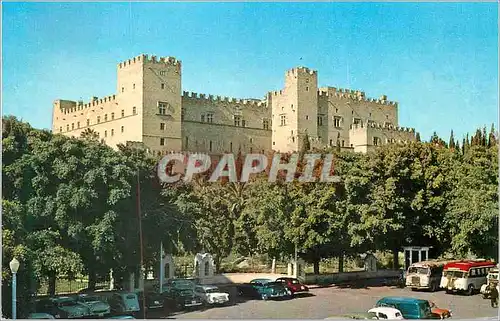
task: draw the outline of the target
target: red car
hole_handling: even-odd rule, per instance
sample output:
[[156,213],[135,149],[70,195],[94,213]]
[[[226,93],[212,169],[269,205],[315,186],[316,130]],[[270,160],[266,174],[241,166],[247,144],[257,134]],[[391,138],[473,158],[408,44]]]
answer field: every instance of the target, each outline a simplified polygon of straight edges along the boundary
[[301,284],[299,280],[295,278],[287,277],[283,277],[276,279],[276,282],[279,282],[284,284],[286,288],[287,288],[292,292],[292,296],[296,294],[305,293],[309,291],[309,288],[305,285]]

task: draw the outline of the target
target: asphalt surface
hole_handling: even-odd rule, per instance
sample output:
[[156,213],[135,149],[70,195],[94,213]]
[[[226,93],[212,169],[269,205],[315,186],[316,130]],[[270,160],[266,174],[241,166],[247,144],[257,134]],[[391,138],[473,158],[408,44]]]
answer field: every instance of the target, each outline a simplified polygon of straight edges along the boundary
[[323,319],[328,317],[339,316],[347,314],[365,312],[372,308],[378,299],[387,296],[405,296],[425,299],[435,302],[438,307],[450,309],[453,314],[453,319],[494,317],[498,315],[498,309],[491,307],[489,300],[484,300],[480,294],[469,296],[457,294],[447,294],[443,291],[434,292],[412,291],[406,288],[402,289],[392,286],[360,285],[352,284],[350,285],[335,286],[320,288],[312,288],[308,294],[288,300],[272,300],[264,301],[260,300],[239,298],[236,294],[235,286],[229,286],[219,287],[230,294],[231,301],[227,306],[206,308],[179,312],[156,311],[149,314],[147,318],[204,319]]

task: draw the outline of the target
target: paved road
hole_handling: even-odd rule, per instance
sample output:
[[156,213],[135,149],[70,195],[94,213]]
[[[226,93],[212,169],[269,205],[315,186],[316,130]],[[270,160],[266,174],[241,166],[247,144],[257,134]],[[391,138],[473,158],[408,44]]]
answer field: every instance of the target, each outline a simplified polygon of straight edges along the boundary
[[[225,288],[231,295],[233,302],[228,306],[171,314],[168,318],[203,319],[260,319],[264,318],[275,319],[322,319],[332,316],[336,316],[349,313],[363,312],[373,307],[376,301],[385,296],[410,296],[434,301],[437,306],[451,309],[453,313],[453,319],[493,317],[498,315],[498,310],[491,307],[489,300],[485,300],[478,294],[471,296],[452,294],[447,294],[443,291],[433,293],[427,292],[413,292],[408,289],[402,289],[386,286],[362,287],[355,287],[347,286],[310,289],[310,295],[282,301],[243,300],[236,297],[234,287]],[[165,318],[166,316],[157,314],[148,316],[152,318]]]

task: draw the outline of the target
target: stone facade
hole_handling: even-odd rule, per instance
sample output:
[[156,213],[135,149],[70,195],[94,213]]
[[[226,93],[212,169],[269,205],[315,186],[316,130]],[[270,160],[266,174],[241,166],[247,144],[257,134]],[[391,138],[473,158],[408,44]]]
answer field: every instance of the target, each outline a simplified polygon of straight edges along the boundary
[[53,132],[76,137],[89,128],[95,131],[104,142],[114,148],[119,144],[140,143],[153,153],[159,155],[172,151],[202,152],[220,154],[226,152],[259,153],[271,150],[286,152],[300,150],[306,133],[313,147],[337,146],[359,152],[367,152],[379,145],[390,143],[402,143],[415,140],[415,130],[398,126],[397,102],[387,101],[386,95],[376,99],[366,98],[363,92],[330,87],[318,88],[317,71],[302,67],[294,68],[285,73],[285,82],[283,90],[267,92],[264,99],[237,99],[182,91],[181,62],[175,58],[141,55],[117,64],[117,94],[101,98],[94,97],[87,103],[65,100],[55,100],[53,108]]

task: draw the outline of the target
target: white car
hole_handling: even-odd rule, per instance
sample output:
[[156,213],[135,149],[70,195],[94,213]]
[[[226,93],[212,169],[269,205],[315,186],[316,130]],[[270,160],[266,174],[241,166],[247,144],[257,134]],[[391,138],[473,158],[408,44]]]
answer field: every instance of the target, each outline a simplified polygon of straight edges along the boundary
[[201,298],[204,303],[211,304],[224,304],[229,302],[229,294],[221,291],[217,286],[211,285],[197,285],[194,290],[195,294]]
[[368,313],[373,314],[375,314],[378,319],[397,320],[403,320],[404,318],[402,314],[398,309],[389,307],[377,307],[369,310]]

